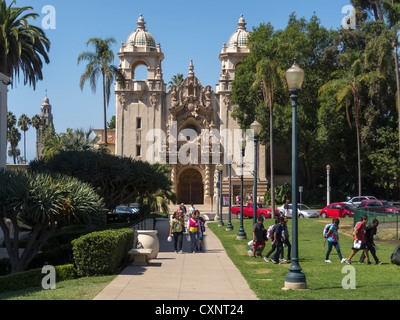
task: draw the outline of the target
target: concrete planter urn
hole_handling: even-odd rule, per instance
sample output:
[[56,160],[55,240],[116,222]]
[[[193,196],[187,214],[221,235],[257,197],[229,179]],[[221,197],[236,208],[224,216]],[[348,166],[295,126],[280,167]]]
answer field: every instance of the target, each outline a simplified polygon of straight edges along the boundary
[[152,254],[148,255],[148,259],[154,259],[157,257],[159,250],[160,246],[157,234],[159,232],[156,230],[137,230],[138,237],[137,240],[138,244],[138,248],[143,249],[153,249]]

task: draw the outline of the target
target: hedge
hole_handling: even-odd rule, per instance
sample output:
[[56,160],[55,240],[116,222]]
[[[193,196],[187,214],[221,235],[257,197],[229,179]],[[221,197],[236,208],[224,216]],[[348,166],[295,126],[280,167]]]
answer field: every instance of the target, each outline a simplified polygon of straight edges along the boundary
[[[42,273],[42,268],[38,268],[18,273],[11,274],[0,277],[0,293],[5,292],[19,290],[27,288],[38,287],[42,285],[42,279],[47,275],[44,273]],[[55,266],[56,274],[56,281],[62,281],[76,278],[77,276],[75,268],[71,263],[67,265]]]
[[92,276],[97,275],[112,274],[116,272],[128,257],[128,251],[132,248],[134,239],[134,231],[130,229],[126,228],[124,229],[112,230],[108,230],[90,233],[72,241],[73,249],[73,255],[78,276]]

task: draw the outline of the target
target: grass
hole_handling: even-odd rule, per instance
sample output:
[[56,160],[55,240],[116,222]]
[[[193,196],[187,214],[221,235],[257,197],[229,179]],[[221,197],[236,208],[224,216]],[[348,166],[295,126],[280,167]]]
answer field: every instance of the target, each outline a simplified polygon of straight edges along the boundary
[[[390,263],[390,259],[392,252],[399,242],[374,241],[380,248],[377,252],[377,257],[385,263],[381,265],[370,265],[357,263],[362,252],[358,252],[352,260],[352,269],[355,273],[356,289],[343,289],[342,280],[350,275],[349,271],[345,272],[343,268],[349,265],[340,263],[338,256],[334,247],[330,255],[331,263],[324,263],[327,246],[323,247],[325,240],[322,235],[324,226],[332,219],[320,219],[299,219],[299,262],[303,272],[306,276],[308,290],[282,290],[285,280],[285,276],[289,271],[290,263],[283,263],[275,266],[272,262],[267,263],[261,259],[250,258],[247,253],[248,247],[247,242],[252,239],[252,219],[244,219],[244,226],[248,240],[236,240],[236,234],[239,228],[239,219],[233,219],[232,223],[234,227],[234,231],[226,231],[224,227],[220,227],[215,223],[208,223],[209,227],[221,241],[228,255],[247,281],[249,285],[259,298],[263,300],[318,300],[398,300],[400,296],[400,267]],[[352,235],[353,218],[341,219],[339,235],[342,256],[346,258],[350,255],[352,244]],[[262,254],[266,254],[272,248],[269,240]],[[272,220],[268,219],[263,222],[266,228],[272,224]],[[291,233],[291,220],[289,220],[288,227]],[[375,262],[371,255],[371,262]]]
[[103,276],[82,278],[58,282],[56,284],[56,290],[44,290],[40,287],[25,289],[11,292],[7,292],[0,294],[0,300],[91,300],[107,286],[117,275],[112,275],[108,276]]

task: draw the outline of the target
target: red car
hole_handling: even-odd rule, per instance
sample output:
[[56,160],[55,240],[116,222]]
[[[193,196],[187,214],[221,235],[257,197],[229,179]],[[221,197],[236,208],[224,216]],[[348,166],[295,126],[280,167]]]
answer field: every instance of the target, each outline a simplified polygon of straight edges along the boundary
[[[265,220],[265,218],[271,218],[272,214],[272,209],[268,206],[262,203],[257,203],[257,216],[263,216]],[[243,217],[253,217],[254,207],[253,209],[253,204],[254,203],[250,202],[245,206],[243,208]],[[237,207],[231,207],[231,213],[234,214],[240,214],[240,207],[236,206]],[[276,208],[275,212],[279,215],[279,212]]]
[[372,211],[382,213],[388,214],[389,213],[396,214],[400,213],[400,208],[394,206],[389,202],[385,200],[363,200],[358,207],[359,208],[367,208],[368,211]]
[[353,217],[354,215],[354,208],[348,204],[339,202],[340,203],[333,203],[327,206],[323,209],[320,211],[319,216],[322,218],[340,218]]

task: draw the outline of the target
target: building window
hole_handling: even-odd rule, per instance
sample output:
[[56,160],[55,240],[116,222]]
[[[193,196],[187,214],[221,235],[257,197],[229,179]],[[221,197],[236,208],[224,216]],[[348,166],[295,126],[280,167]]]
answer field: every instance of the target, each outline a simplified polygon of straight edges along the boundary
[[141,129],[142,127],[142,123],[141,118],[137,118],[136,121],[136,127],[137,129]]
[[139,157],[141,156],[141,147],[142,146],[138,145],[136,147],[136,156]]

